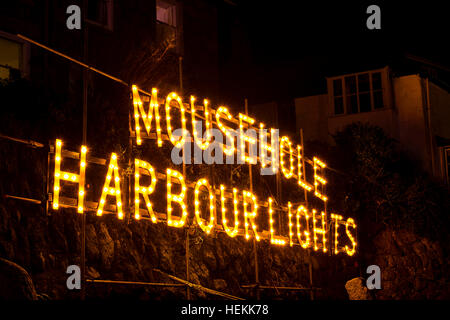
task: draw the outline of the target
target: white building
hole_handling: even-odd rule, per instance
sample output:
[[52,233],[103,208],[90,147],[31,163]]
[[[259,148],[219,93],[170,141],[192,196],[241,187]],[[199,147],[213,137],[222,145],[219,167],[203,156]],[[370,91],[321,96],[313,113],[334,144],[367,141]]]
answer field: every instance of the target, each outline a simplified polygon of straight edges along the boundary
[[356,122],[369,123],[383,128],[388,135],[400,142],[407,152],[421,162],[425,170],[450,183],[450,92],[429,78],[414,74],[394,76],[388,66],[384,68],[363,72],[327,77],[327,93],[295,99],[296,125],[298,130],[303,129],[305,140],[313,140],[333,143],[332,134],[349,124]]

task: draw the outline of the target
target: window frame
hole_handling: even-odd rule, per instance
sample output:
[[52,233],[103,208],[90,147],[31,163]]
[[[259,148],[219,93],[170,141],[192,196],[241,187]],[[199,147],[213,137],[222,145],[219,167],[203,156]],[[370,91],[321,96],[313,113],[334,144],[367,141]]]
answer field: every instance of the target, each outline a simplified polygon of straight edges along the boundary
[[[391,108],[390,98],[389,77],[389,70],[387,66],[383,68],[336,76],[327,78],[329,100],[330,104],[330,116],[334,117],[352,115],[383,110]],[[359,90],[359,76],[367,74],[369,76],[370,110],[361,112],[360,94],[367,93],[367,91],[361,92]],[[349,78],[354,77],[356,82],[355,85],[356,89],[355,93],[347,93],[346,78]],[[335,105],[335,98],[338,98],[342,96],[343,106],[343,113],[336,114]],[[375,108],[375,92],[381,92],[383,101],[383,108]],[[348,98],[353,95],[356,95],[357,108],[357,112],[352,113],[350,109],[350,103]],[[380,72],[381,89],[374,89],[373,82],[373,74],[375,74]],[[340,80],[342,88],[342,95],[336,96],[334,94],[334,81]]]
[[106,23],[102,23],[88,18],[88,14],[86,11],[86,22],[90,24],[91,25],[99,27],[109,31],[113,31],[114,29],[114,0],[101,0],[99,1],[104,1],[107,3],[106,10],[106,17],[107,21]]
[[17,43],[20,44],[22,49],[20,62],[19,67],[20,74],[22,78],[24,78],[28,79],[30,75],[30,44],[24,40],[14,35],[0,30],[0,37]]
[[[156,5],[156,22],[162,24],[169,26],[175,29],[176,30],[178,26],[178,13],[177,6],[176,2],[165,0],[157,0],[155,1]],[[171,7],[172,13],[173,14],[175,19],[171,19],[175,21],[175,25],[159,20],[157,14],[158,2],[162,2],[168,5],[168,7]]]

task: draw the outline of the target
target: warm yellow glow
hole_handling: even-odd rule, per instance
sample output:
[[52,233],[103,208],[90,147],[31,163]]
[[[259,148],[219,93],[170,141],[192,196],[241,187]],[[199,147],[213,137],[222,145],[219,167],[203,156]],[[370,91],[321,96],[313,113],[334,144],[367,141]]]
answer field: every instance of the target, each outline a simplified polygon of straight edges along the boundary
[[274,224],[273,215],[272,203],[273,201],[271,197],[269,197],[268,199],[269,207],[268,205],[269,217],[270,236],[270,240],[271,244],[280,245],[285,245],[286,243],[286,241],[279,236],[275,236],[274,233],[274,229],[273,222]]
[[[287,136],[283,136],[280,140],[280,167],[283,174],[289,180],[292,176],[293,178],[294,170],[294,157],[293,153],[292,144],[288,137]],[[284,148],[287,147],[289,151],[289,168],[288,170],[285,166],[284,155]]]
[[204,116],[206,120],[205,121],[205,130],[207,138],[205,141],[202,137],[203,137],[202,132],[197,132],[196,130],[195,121],[196,123],[195,116],[196,111],[195,108],[195,99],[192,95],[191,98],[191,109],[192,125],[193,135],[195,143],[199,146],[200,149],[205,150],[208,148],[211,142],[212,138],[211,131],[210,131],[212,127],[211,125],[210,114],[208,107],[209,101],[205,99],[204,100]]
[[80,214],[84,212],[85,181],[86,158],[87,148],[84,146],[81,147],[80,156],[80,169],[79,174],[61,171],[62,147],[62,141],[56,138],[55,149],[54,188],[53,197],[53,201],[52,206],[55,211],[59,208],[59,195],[61,188],[60,184],[62,180],[78,184],[78,201],[77,210]]
[[[178,148],[182,148],[185,142],[186,132],[185,108],[181,99],[175,92],[168,93],[165,103],[166,116],[167,128],[167,133],[170,140],[174,146]],[[182,136],[176,139],[173,135],[171,124],[170,110],[171,108],[170,103],[171,105],[172,100],[176,101],[179,107],[181,114]]]
[[346,244],[345,249],[346,253],[350,256],[354,255],[355,251],[356,253],[356,248],[357,244],[355,238],[351,233],[349,229],[349,227],[356,229],[356,225],[353,219],[352,218],[348,218],[346,222],[346,233],[349,239],[352,243],[352,248],[350,249]]
[[288,202],[288,214],[289,232],[289,245],[292,247],[294,243],[293,240],[293,236],[294,234],[292,228],[293,224],[292,219],[292,213],[291,208],[292,210],[292,206],[291,202]]
[[302,146],[298,145],[297,146],[297,153],[298,167],[298,171],[297,175],[298,179],[298,183],[300,186],[308,191],[310,191],[312,190],[312,186],[308,184],[305,180],[305,176],[304,178],[303,176],[304,158],[302,154],[303,154],[303,150]]
[[[275,173],[278,169],[278,162],[277,155],[274,153],[278,143],[278,140],[274,136],[275,129],[271,128],[271,145],[269,146],[267,142],[267,138],[268,134],[265,131],[263,123],[260,123],[260,131],[259,135],[260,143],[260,159],[261,167],[264,168],[269,165],[272,165],[272,171]],[[270,156],[268,155],[270,152]]]
[[150,134],[153,115],[155,113],[156,130],[158,147],[162,146],[161,128],[160,124],[159,105],[157,95],[157,91],[154,87],[152,90],[152,93],[149,105],[148,114],[145,110],[142,102],[140,96],[137,86],[133,85],[132,88],[133,97],[134,115],[135,122],[136,140],[137,145],[141,145],[142,141],[141,139],[139,121],[141,116],[148,136]]
[[334,224],[335,228],[334,233],[334,253],[337,254],[339,253],[338,244],[338,240],[339,232],[338,234],[339,221],[343,219],[343,217],[339,215],[331,213],[331,219],[334,220]]
[[317,227],[316,210],[312,209],[313,217],[313,225],[314,245],[314,250],[317,251],[318,249],[318,235],[322,235],[322,250],[323,252],[327,252],[326,243],[326,217],[324,212],[321,212],[321,222],[322,226],[321,228]]
[[[78,177],[79,182],[78,203],[78,209],[77,209],[79,213],[83,213],[84,209],[85,184],[85,178],[86,162],[86,158],[87,150],[86,146],[82,146],[81,148],[80,157],[80,173]],[[74,175],[72,175],[72,179],[70,180],[74,181],[73,177],[77,177]]]
[[233,118],[226,107],[222,106],[217,109],[215,116],[216,114],[216,121],[218,126],[222,133],[226,135],[226,137],[232,142],[232,146],[226,147],[226,141],[224,141],[223,147],[223,151],[226,155],[230,156],[230,155],[234,154],[235,150],[235,142],[234,144],[235,139],[232,134],[232,130],[223,125],[220,119],[224,117],[221,116],[224,115],[228,120],[232,120]]
[[[194,201],[195,209],[195,215],[197,223],[203,231],[209,234],[214,227],[215,223],[215,203],[213,190],[206,179],[199,179],[196,184],[194,192],[195,194],[195,203]],[[210,214],[210,218],[209,222],[206,226],[203,218],[201,218],[200,211],[200,201],[199,199],[200,189],[203,185],[208,191],[208,193]]]
[[[257,227],[254,221],[257,215],[257,211],[258,207],[256,198],[251,192],[244,190],[243,193],[243,204],[245,232],[245,237],[247,240],[251,237],[250,236],[248,228],[250,224],[251,225],[255,238],[259,242],[260,238],[257,232]],[[252,210],[249,211],[248,208],[249,205],[252,206]]]
[[[135,219],[140,219],[140,201],[139,196],[141,193],[145,201],[147,210],[149,213],[151,220],[155,223],[157,222],[157,218],[153,210],[152,205],[149,199],[149,195],[154,191],[156,183],[156,177],[154,168],[147,162],[139,159],[135,159]],[[150,185],[144,187],[140,185],[140,175],[143,174],[149,175],[151,180]]]
[[[187,216],[187,207],[185,202],[186,186],[183,175],[179,172],[175,170],[171,169],[167,169],[166,173],[167,177],[167,224],[170,226],[181,227],[185,224]],[[172,207],[172,202],[176,202],[180,205],[182,213],[181,217],[175,219],[172,215],[173,208]],[[178,180],[181,185],[181,192],[177,195],[172,195],[172,179]]]
[[[239,143],[239,147],[241,160],[245,163],[252,163],[252,164],[256,163],[256,158],[254,157],[250,157],[250,155],[251,145],[255,145],[256,143],[256,139],[244,133],[244,126],[243,122],[247,122],[247,126],[251,125],[256,121],[252,118],[247,116],[241,113],[239,113],[239,132],[240,136]],[[247,156],[245,152],[245,149],[246,141],[249,145],[249,156]]]
[[315,157],[313,158],[314,170],[314,176],[315,196],[317,197],[324,201],[327,201],[328,199],[323,193],[323,191],[319,191],[319,185],[323,187],[327,182],[323,177],[317,173],[320,169],[320,171],[326,167],[326,164],[319,160],[319,159]]
[[[119,219],[123,219],[123,214],[121,193],[120,182],[119,169],[117,161],[117,155],[112,152],[104,184],[104,187],[99,201],[97,213],[98,216],[101,216],[103,212],[104,206],[106,202],[106,197],[109,195],[115,195],[116,201],[117,214]],[[114,180],[115,187],[110,187],[111,183],[111,180]]]
[[[298,240],[301,246],[306,249],[307,248],[311,245],[310,234],[309,222],[309,218],[308,211],[304,206],[300,205],[297,209],[296,215],[297,235]],[[303,235],[304,235],[306,239],[305,240],[302,238],[302,226],[300,222],[300,218],[303,216],[305,219],[305,225],[304,223],[305,230],[303,231]]]
[[[305,162],[308,169],[311,162],[305,155],[303,145],[294,146],[288,136],[279,137],[276,130],[272,128],[267,132],[263,123],[259,123],[259,157],[262,169],[270,166],[274,173],[281,167],[282,175],[287,179],[296,178],[299,186],[305,190],[305,202],[307,203],[307,192],[314,192],[315,197],[327,202],[325,172],[326,164],[316,157],[313,158],[314,187],[308,170],[308,181],[305,175]],[[215,112],[217,126],[228,139],[221,145],[226,156],[233,156],[236,150],[240,156],[239,162],[255,164],[257,158],[253,151],[257,149],[258,139],[253,127],[255,119],[239,112],[239,119],[234,119],[226,107],[221,106],[215,111],[210,106],[208,100],[203,101],[203,112],[206,129],[198,130],[195,125],[197,119],[204,118],[197,113],[195,98],[191,95],[190,104],[192,119],[193,140],[201,150],[207,150],[212,143],[212,116]],[[296,211],[296,230],[293,219],[293,204],[288,200],[289,245],[293,246],[298,243],[305,249],[314,246],[314,250],[321,250],[327,252],[327,238],[335,244],[328,247],[333,254],[344,253],[354,255],[356,251],[356,223],[349,217],[345,222],[348,242],[344,241],[343,230],[339,236],[339,224],[344,224],[343,217],[333,213],[330,218],[335,228],[330,227],[327,233],[327,205],[322,203],[324,212],[316,216],[315,210],[299,205]],[[98,204],[97,215],[101,216],[105,211],[108,196],[116,197],[115,203],[118,219],[124,219],[124,207],[134,213],[135,220],[150,217],[154,223],[158,222],[157,215],[154,211],[149,196],[154,193],[158,176],[150,163],[135,158],[134,179],[134,206],[122,202],[118,161],[118,156],[112,152],[107,168],[104,185]],[[256,222],[258,203],[254,194],[244,190],[242,194],[242,210],[238,190],[233,187],[233,213],[227,212],[226,199],[232,194],[226,194],[224,185],[220,185],[220,203],[222,226],[228,236],[233,237],[243,233],[246,239],[250,239],[252,235],[259,241],[261,236],[268,240],[269,235],[267,231],[258,234]],[[56,211],[60,206],[60,193],[65,181],[78,184],[78,203],[74,207],[78,212],[83,213],[86,193],[85,178],[87,167],[86,155],[89,149],[81,145],[79,173],[61,171],[62,156],[69,154],[62,151],[63,142],[57,138],[55,145],[55,165],[52,206]],[[187,178],[178,171],[167,168],[167,225],[180,228],[188,222],[187,201]],[[153,88],[148,106],[142,102],[139,88],[132,86],[136,139],[137,146],[142,144],[142,123],[150,139],[154,139],[154,133],[150,133],[154,117],[158,147],[162,146],[162,137],[157,90]],[[206,179],[200,179],[193,185],[190,181],[188,186],[194,188],[195,221],[206,234],[215,231],[217,215],[215,197],[219,192],[213,189]],[[184,105],[180,96],[171,91],[164,103],[168,137],[172,144],[178,148],[183,148],[187,138],[185,113],[189,111],[189,104]],[[269,196],[268,204],[270,243],[276,245],[287,245],[287,237],[281,235],[287,229],[277,230],[273,212],[277,210],[284,213],[285,207],[280,203],[273,207],[274,200]],[[172,107],[180,108],[182,134],[178,137],[173,135],[177,132],[171,125],[172,119],[170,113]],[[209,218],[207,218],[206,207],[206,198],[199,197],[207,194],[203,188],[207,189],[209,197]],[[237,219],[241,216],[240,209],[244,216],[245,230],[239,231],[238,226],[243,223]],[[181,190],[177,195],[172,193],[172,187],[179,188],[173,184],[180,184]],[[181,207],[174,216],[174,201]],[[235,141],[236,134],[240,134],[239,147]],[[150,183],[143,183],[141,175],[146,179],[150,178]],[[294,156],[297,156],[297,170],[295,169]],[[132,195],[127,193],[127,200],[132,200]],[[267,174],[267,170],[261,170],[261,174]],[[298,203],[303,200],[291,199]],[[233,142],[227,147],[227,141]],[[144,205],[149,214],[145,214]],[[127,168],[126,176],[130,175]],[[344,242],[349,243],[344,248]],[[245,133],[245,129],[252,129]],[[142,153],[138,149],[136,154]]]
[[228,222],[226,218],[225,197],[225,187],[222,185],[220,185],[221,203],[222,220],[222,224],[227,235],[231,237],[235,237],[237,235],[238,231],[239,222],[238,219],[238,208],[237,189],[234,188],[233,191],[234,214],[234,227],[232,228],[228,227]]

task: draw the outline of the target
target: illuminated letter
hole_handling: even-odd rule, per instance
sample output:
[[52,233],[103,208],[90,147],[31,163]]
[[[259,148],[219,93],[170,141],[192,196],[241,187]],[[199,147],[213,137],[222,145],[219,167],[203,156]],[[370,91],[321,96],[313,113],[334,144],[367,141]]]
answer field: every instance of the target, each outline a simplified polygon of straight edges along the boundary
[[222,185],[220,185],[221,197],[221,202],[222,220],[222,224],[226,233],[231,237],[235,237],[238,232],[238,228],[239,224],[238,219],[238,206],[237,193],[237,189],[233,188],[233,192],[234,212],[234,228],[232,229],[228,227],[227,222],[226,215],[225,202],[225,198],[224,193],[225,187]]
[[[181,99],[176,93],[172,92],[167,97],[165,103],[166,116],[167,126],[167,130],[168,136],[173,145],[178,148],[182,148],[185,142],[186,127],[185,110],[184,106]],[[173,136],[172,129],[170,122],[171,119],[170,114],[170,104],[172,100],[175,100],[178,104],[180,108],[181,114],[182,130],[183,134],[182,135],[178,140]]]
[[298,179],[298,183],[300,186],[308,191],[311,191],[312,187],[304,180],[305,178],[304,176],[303,178],[304,159],[303,155],[302,154],[303,149],[302,146],[298,145],[297,146],[297,150],[298,170],[298,175],[297,173]]
[[327,252],[326,243],[326,217],[324,212],[321,212],[321,216],[322,228],[320,228],[316,227],[316,220],[317,222],[316,216],[316,212],[313,208],[313,223],[314,243],[314,251],[318,250],[317,242],[318,238],[318,234],[322,235],[322,250],[323,252]]
[[[97,213],[98,217],[102,215],[104,206],[106,201],[106,197],[109,195],[116,195],[116,203],[118,215],[118,219],[123,219],[122,203],[121,198],[120,181],[120,177],[118,172],[117,157],[116,153],[112,153],[103,189],[99,203]],[[114,177],[115,184],[115,188],[110,188],[111,180]]]
[[315,157],[313,158],[314,166],[314,180],[315,192],[315,196],[319,198],[324,201],[327,201],[327,198],[323,193],[319,192],[319,183],[323,186],[328,182],[321,176],[317,175],[317,170],[321,170],[327,166],[317,158]]
[[[186,191],[186,187],[185,183],[184,178],[181,173],[175,170],[167,169],[167,225],[177,227],[182,227],[186,220],[187,216],[187,212],[186,205],[184,201]],[[172,221],[172,209],[171,202],[175,202],[179,203],[182,209],[182,215],[178,220]],[[179,195],[172,195],[171,189],[172,183],[172,177],[180,181],[181,187],[181,191]]]
[[[139,159],[135,159],[135,219],[140,219],[140,207],[139,203],[140,203],[139,195],[142,194],[145,201],[147,209],[150,215],[151,220],[155,223],[157,222],[157,218],[152,208],[152,205],[148,197],[154,190],[156,182],[156,176],[153,167],[149,163]],[[146,187],[141,187],[139,180],[140,176],[140,172],[150,175],[151,180],[151,184]]]
[[155,113],[156,130],[157,138],[157,143],[160,148],[162,146],[161,129],[160,125],[159,106],[157,95],[157,89],[155,88],[152,89],[152,94],[149,105],[149,110],[147,114],[144,109],[143,104],[140,98],[139,92],[137,86],[133,85],[132,88],[133,97],[134,113],[135,123],[136,137],[136,141],[137,145],[141,145],[142,141],[141,139],[140,132],[139,120],[141,114],[146,130],[147,134],[150,135],[151,125],[153,117],[153,113]]
[[[293,155],[292,144],[288,137],[287,136],[283,136],[280,141],[280,164],[281,170],[284,176],[288,179],[292,177],[294,173],[294,160]],[[289,149],[289,156],[290,168],[288,171],[284,166],[284,160],[283,158],[284,154],[283,145],[287,145]]]
[[[214,219],[215,221],[214,212],[214,206],[215,202],[214,199],[214,195],[210,186],[206,179],[202,179],[198,180],[195,186],[195,214],[196,220],[201,229],[208,234],[210,233],[214,226]],[[208,189],[209,196],[210,221],[209,224],[205,226],[203,220],[200,215],[200,209],[199,207],[200,203],[199,199],[200,187],[201,187],[204,186]]]
[[[267,143],[267,134],[263,123],[260,123],[260,131],[259,135],[260,143],[260,152],[261,174],[264,175],[271,175],[276,173],[278,169],[279,147],[278,140],[279,142],[278,135],[278,130],[271,129],[271,147]],[[270,152],[270,158],[266,159],[268,152]],[[267,164],[270,164],[270,168],[265,168]]]
[[[247,133],[250,133],[255,130],[249,129],[244,134],[244,129],[243,121],[247,122],[249,125],[253,124],[255,120],[239,112],[239,148],[241,156],[242,163],[256,164],[255,150],[256,146],[256,139]],[[249,155],[248,158],[245,154],[245,142],[248,142],[249,146]],[[256,131],[255,134],[256,137]]]
[[230,141],[232,146],[226,147],[223,144],[223,152],[228,156],[230,156],[235,152],[233,131],[229,129],[222,124],[220,120],[222,113],[226,116],[228,120],[232,120],[232,116],[231,115],[226,107],[221,106],[217,109],[216,114],[216,121],[219,128],[226,136],[227,137],[226,142]]
[[273,214],[272,203],[273,201],[271,197],[270,196],[268,200],[269,206],[269,219],[270,231],[271,237],[270,235],[270,240],[272,244],[280,245],[284,245],[287,243],[282,238],[278,236],[274,236],[274,232],[273,225],[274,221],[273,218]]
[[293,244],[293,237],[292,239],[294,232],[293,234],[292,227],[293,226],[292,219],[292,214],[291,210],[292,206],[291,202],[288,202],[288,213],[289,231],[289,243],[292,248]]
[[62,141],[57,138],[55,148],[55,161],[54,184],[53,205],[53,209],[56,210],[59,208],[59,203],[60,181],[61,180],[67,181],[78,184],[78,207],[77,211],[82,214],[84,210],[85,178],[86,158],[87,148],[84,146],[81,147],[80,158],[80,171],[79,175],[67,172],[60,171],[62,158],[61,152],[62,146]]
[[209,116],[208,105],[208,100],[204,99],[204,110],[205,122],[206,126],[205,131],[207,137],[206,141],[203,141],[202,137],[203,137],[201,130],[200,133],[200,139],[197,135],[196,125],[197,121],[195,119],[195,99],[192,95],[191,98],[191,111],[192,123],[193,135],[195,143],[203,150],[207,149],[210,144],[211,140],[212,137],[210,132],[211,128],[210,115]]
[[350,256],[351,256],[356,252],[356,248],[357,244],[353,236],[350,232],[349,230],[349,226],[350,226],[355,229],[356,229],[356,225],[353,219],[352,218],[348,218],[346,222],[346,233],[348,237],[352,243],[352,249],[350,249],[346,244],[345,249],[346,253]]
[[338,231],[339,221],[343,219],[343,217],[339,215],[331,213],[331,219],[335,220],[334,221],[335,228],[334,241],[334,248],[335,254],[337,254],[339,253],[338,246]]
[[[248,221],[249,219],[256,239],[258,242],[260,239],[259,235],[257,233],[256,229],[257,229],[255,224],[254,223],[254,219],[256,218],[258,205],[257,206],[256,198],[252,193],[244,190],[243,193],[243,206],[244,210],[245,228],[245,238],[248,240],[250,237],[248,230],[249,223]],[[247,202],[247,198],[251,200],[251,204],[253,204],[253,210],[249,211],[247,207],[250,203]]]
[[[309,247],[311,243],[310,239],[309,224],[309,217],[307,209],[304,206],[300,205],[297,209],[296,215],[297,233],[297,237],[299,242],[301,246],[305,249]],[[302,239],[301,229],[300,218],[303,215],[305,218],[305,222],[306,230],[302,233],[306,236],[306,241]]]

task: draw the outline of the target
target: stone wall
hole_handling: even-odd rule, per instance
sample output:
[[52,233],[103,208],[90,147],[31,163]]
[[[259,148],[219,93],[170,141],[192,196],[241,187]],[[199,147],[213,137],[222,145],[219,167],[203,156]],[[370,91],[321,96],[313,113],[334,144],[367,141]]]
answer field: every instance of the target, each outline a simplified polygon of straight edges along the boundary
[[381,268],[382,282],[381,280],[382,290],[376,290],[376,299],[450,299],[450,283],[448,279],[450,259],[440,244],[427,238],[419,237],[413,233],[407,230],[395,231],[391,229],[385,229],[376,236],[373,242],[375,250],[375,255],[370,259]]
[[[66,289],[66,266],[80,263],[81,233],[81,216],[72,209],[63,209],[46,217],[45,210],[34,204],[25,204],[12,199],[0,204],[0,256],[22,266],[30,273],[38,293],[47,295],[52,299],[79,299],[79,291]],[[185,247],[185,230],[169,227],[164,223],[154,224],[148,221],[120,221],[113,215],[98,217],[88,213],[86,229],[86,265],[88,278],[97,279],[155,282],[174,282],[153,270],[157,269],[186,280]],[[247,241],[241,237],[229,238],[226,234],[206,235],[198,229],[190,233],[190,280],[194,283],[223,292],[245,298],[255,297],[252,290],[242,288],[241,285],[254,283],[255,276],[252,241]],[[346,257],[331,257],[318,254],[311,257],[300,247],[275,247],[264,241],[257,243],[259,276],[262,285],[273,286],[309,286],[308,262],[312,262],[314,285],[323,289],[316,293],[316,298],[346,299],[345,282],[355,274],[355,268],[351,268],[353,259]],[[185,288],[165,288],[119,285],[89,284],[87,292],[87,298],[105,298],[124,297],[132,299],[184,299],[186,292]],[[310,299],[309,291],[289,291],[271,289],[260,292],[263,298],[276,299]],[[192,289],[192,298],[215,299],[220,298]]]

